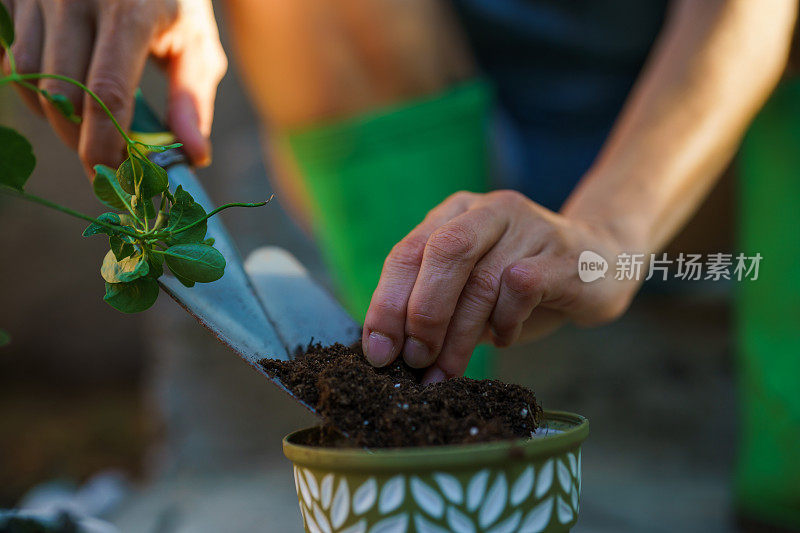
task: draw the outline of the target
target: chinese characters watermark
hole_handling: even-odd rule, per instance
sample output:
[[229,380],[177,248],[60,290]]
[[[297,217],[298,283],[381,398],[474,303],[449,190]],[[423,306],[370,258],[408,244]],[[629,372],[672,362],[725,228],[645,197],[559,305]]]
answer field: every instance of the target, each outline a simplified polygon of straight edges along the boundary
[[[665,281],[671,278],[689,281],[718,281],[723,280],[754,281],[758,279],[760,262],[763,258],[760,253],[750,256],[740,253],[736,255],[729,253],[689,254],[680,253],[676,258],[669,258],[667,253],[657,254],[636,254],[622,253],[617,256],[614,268],[614,279],[621,281],[658,279]],[[578,260],[578,272],[581,280],[588,283],[604,277],[609,268],[608,262],[600,255],[591,251],[583,251]]]

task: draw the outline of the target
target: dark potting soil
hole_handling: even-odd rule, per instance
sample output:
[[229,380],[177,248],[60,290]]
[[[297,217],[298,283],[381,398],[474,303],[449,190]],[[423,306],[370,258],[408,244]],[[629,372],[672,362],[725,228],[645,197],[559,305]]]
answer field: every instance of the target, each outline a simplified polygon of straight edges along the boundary
[[269,375],[278,379],[297,396],[316,409],[323,418],[318,445],[354,446],[376,448],[460,444],[529,437],[541,421],[542,410],[532,391],[522,386],[508,384],[495,380],[475,380],[461,377],[426,386],[419,384],[421,372],[409,367],[401,360],[383,368],[376,369],[367,362],[360,347],[348,347],[338,344],[330,347],[311,346],[306,353],[289,362],[265,359],[259,362]]

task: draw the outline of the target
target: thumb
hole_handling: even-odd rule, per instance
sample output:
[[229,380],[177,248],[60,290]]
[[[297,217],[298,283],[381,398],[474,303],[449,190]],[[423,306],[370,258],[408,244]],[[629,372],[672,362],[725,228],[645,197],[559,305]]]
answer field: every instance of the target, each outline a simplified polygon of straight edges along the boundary
[[184,150],[194,165],[200,167],[208,166],[211,161],[211,147],[209,139],[213,118],[215,98],[218,85],[227,68],[227,59],[218,43],[210,51],[207,47],[188,49],[172,57],[168,65],[169,90],[168,105],[168,120],[170,128],[184,146]]

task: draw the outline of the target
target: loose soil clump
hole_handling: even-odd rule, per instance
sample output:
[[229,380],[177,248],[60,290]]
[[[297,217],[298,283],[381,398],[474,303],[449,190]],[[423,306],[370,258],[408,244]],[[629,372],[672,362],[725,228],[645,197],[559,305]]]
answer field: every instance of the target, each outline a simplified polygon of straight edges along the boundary
[[401,360],[378,370],[368,363],[360,348],[337,344],[329,347],[310,346],[307,352],[291,361],[264,359],[259,362],[269,375],[278,379],[299,398],[315,408],[324,420],[317,445],[352,446],[374,448],[442,445],[481,442],[530,437],[541,421],[542,410],[532,391],[524,387],[495,380],[475,380],[461,377],[426,386],[419,384],[420,371],[410,368]]

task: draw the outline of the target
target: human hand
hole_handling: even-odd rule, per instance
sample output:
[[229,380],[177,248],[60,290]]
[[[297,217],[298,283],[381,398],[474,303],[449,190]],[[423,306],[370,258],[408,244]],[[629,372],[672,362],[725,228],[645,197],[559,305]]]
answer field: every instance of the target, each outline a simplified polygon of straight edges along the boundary
[[[11,49],[16,59],[17,72],[21,74],[41,72],[66,76],[81,81],[97,94],[124,127],[128,126],[132,117],[134,93],[149,53],[163,65],[169,80],[168,123],[194,164],[202,167],[210,162],[210,132],[216,88],[227,68],[227,61],[220,43],[210,0],[1,0],[11,12],[17,37]],[[77,151],[89,175],[95,163],[116,167],[123,158],[124,142],[108,117],[94,100],[77,86],[55,79],[38,80],[38,88],[69,98],[82,121],[79,125],[71,122],[43,97],[23,88],[19,92],[32,109],[44,115],[62,140]],[[7,56],[3,61],[3,72],[10,74],[10,65]]]
[[578,258],[582,251],[591,250],[607,258],[615,257],[621,249],[614,237],[597,225],[559,215],[512,191],[497,191],[485,194],[462,192],[454,194],[430,212],[422,223],[394,247],[385,261],[382,273],[366,316],[362,340],[366,356],[375,366],[385,366],[401,354],[409,365],[416,368],[429,367],[423,379],[427,384],[463,374],[475,345],[489,338],[497,347],[509,346],[522,336],[529,338],[550,332],[569,319],[585,326],[614,320],[624,312],[636,289],[636,282],[614,280],[612,275],[588,284],[578,278]]

